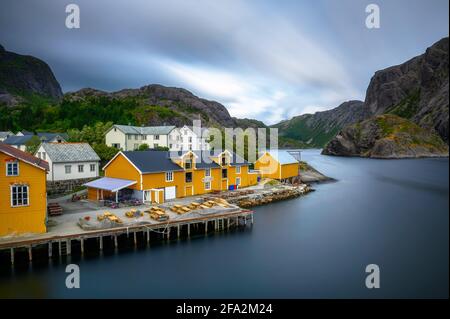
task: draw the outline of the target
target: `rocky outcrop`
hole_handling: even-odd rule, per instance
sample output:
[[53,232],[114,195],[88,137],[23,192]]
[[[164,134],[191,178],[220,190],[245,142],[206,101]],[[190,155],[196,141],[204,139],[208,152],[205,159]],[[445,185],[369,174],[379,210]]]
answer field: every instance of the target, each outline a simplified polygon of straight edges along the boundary
[[448,146],[434,131],[425,129],[408,120],[392,114],[382,114],[344,128],[323,150],[322,154],[328,155],[349,156],[356,156],[376,158],[397,158],[438,157],[448,156]]
[[394,114],[411,120],[423,127],[436,130],[443,140],[448,144],[449,106],[448,94],[449,76],[449,37],[439,41],[427,49],[425,53],[397,66],[393,66],[383,70],[377,71],[371,80],[366,93],[365,105],[375,115],[386,113]]
[[448,37],[439,41],[427,49],[425,53],[410,60],[400,65],[390,67],[376,72],[368,86],[364,103],[359,101],[349,101],[332,110],[299,116],[275,125],[279,130],[281,136],[301,142],[307,147],[322,147],[330,141],[340,130],[348,125],[367,119],[374,115],[378,115],[387,113],[396,115],[412,121],[423,128],[436,131],[442,139],[448,144],[449,138],[449,101],[448,96],[449,92],[448,59],[449,41]]
[[55,100],[60,100],[63,96],[61,88],[49,66],[41,60],[31,56],[20,55],[12,52],[6,51],[0,44],[0,103],[4,103],[9,106],[16,105],[28,97],[28,95],[35,94]]

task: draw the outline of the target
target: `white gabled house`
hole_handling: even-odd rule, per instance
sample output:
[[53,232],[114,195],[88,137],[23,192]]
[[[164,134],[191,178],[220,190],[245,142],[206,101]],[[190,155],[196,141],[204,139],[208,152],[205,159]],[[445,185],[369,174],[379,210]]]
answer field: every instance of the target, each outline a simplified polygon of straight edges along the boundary
[[35,156],[48,162],[50,168],[47,177],[47,181],[58,181],[80,179],[94,178],[99,176],[99,167],[100,159],[99,157],[88,143],[42,143],[35,154]]

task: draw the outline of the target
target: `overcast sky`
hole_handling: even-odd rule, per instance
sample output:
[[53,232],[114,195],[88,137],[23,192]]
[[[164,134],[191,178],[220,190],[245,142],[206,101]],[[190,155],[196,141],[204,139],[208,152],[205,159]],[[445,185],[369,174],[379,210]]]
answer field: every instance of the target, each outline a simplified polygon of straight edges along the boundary
[[[449,0],[314,0],[309,1],[201,0],[75,0],[71,1],[57,0],[0,0],[0,42],[7,50],[39,57],[50,65],[65,92],[87,87],[111,91],[127,88],[134,88],[153,83],[186,88],[198,96],[219,101],[227,107],[232,116],[255,118],[271,124],[293,116],[332,108],[347,100],[364,98],[369,80],[375,71],[397,64],[424,52],[426,48],[448,34]],[[65,6],[70,3],[78,3],[81,13],[81,29],[67,29],[65,25]],[[365,27],[366,6],[371,3],[377,3],[381,10],[381,29],[369,29]]]

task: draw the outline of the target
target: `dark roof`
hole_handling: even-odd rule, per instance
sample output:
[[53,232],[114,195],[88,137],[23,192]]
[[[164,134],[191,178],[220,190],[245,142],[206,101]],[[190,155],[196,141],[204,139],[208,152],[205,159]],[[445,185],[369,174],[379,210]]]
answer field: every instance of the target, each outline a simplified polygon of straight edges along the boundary
[[[150,151],[127,151],[122,153],[143,173],[151,173],[169,171],[184,171],[181,167],[172,161],[171,157],[176,158],[189,151],[181,152],[157,151],[148,150]],[[220,168],[220,166],[211,160],[212,161],[196,160],[196,168],[200,169],[211,168]],[[232,153],[234,155],[231,164],[233,166],[249,165],[249,163],[237,155]],[[213,152],[205,151],[191,151],[194,152],[198,159],[204,159],[205,157],[214,156]]]
[[49,170],[49,166],[48,162],[45,161],[28,153],[22,151],[4,143],[0,142],[0,152],[2,152],[8,155],[21,160],[30,164],[38,167],[45,170]]
[[22,136],[10,136],[3,141],[5,143],[11,145],[24,145],[34,136],[32,135],[26,135]]
[[48,141],[51,140],[56,137],[58,136],[63,138],[63,139],[67,141],[68,139],[68,135],[65,133],[60,133],[42,132],[38,132],[37,135],[41,138],[39,139]]
[[165,151],[127,151],[122,153],[143,173],[147,173],[169,171],[179,171],[184,170],[172,161],[169,156],[169,152]]

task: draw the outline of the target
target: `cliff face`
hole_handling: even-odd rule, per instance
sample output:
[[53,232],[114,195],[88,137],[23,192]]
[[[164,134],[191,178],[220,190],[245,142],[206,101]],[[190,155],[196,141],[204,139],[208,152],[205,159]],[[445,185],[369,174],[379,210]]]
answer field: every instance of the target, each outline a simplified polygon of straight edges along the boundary
[[17,105],[25,97],[31,94],[35,94],[55,100],[60,100],[63,96],[61,88],[49,66],[41,60],[34,57],[21,55],[6,51],[0,44],[0,101],[10,106]]
[[449,108],[448,93],[449,79],[448,75],[449,39],[444,38],[427,49],[425,53],[402,64],[376,72],[371,80],[366,93],[365,105],[375,115],[386,113],[394,114],[409,119],[425,128],[435,129],[444,141],[448,143]]
[[392,114],[382,114],[344,128],[323,150],[322,154],[328,155],[351,156],[356,156],[376,158],[408,158],[442,156],[448,156],[448,146],[434,131],[423,128],[408,120]]

